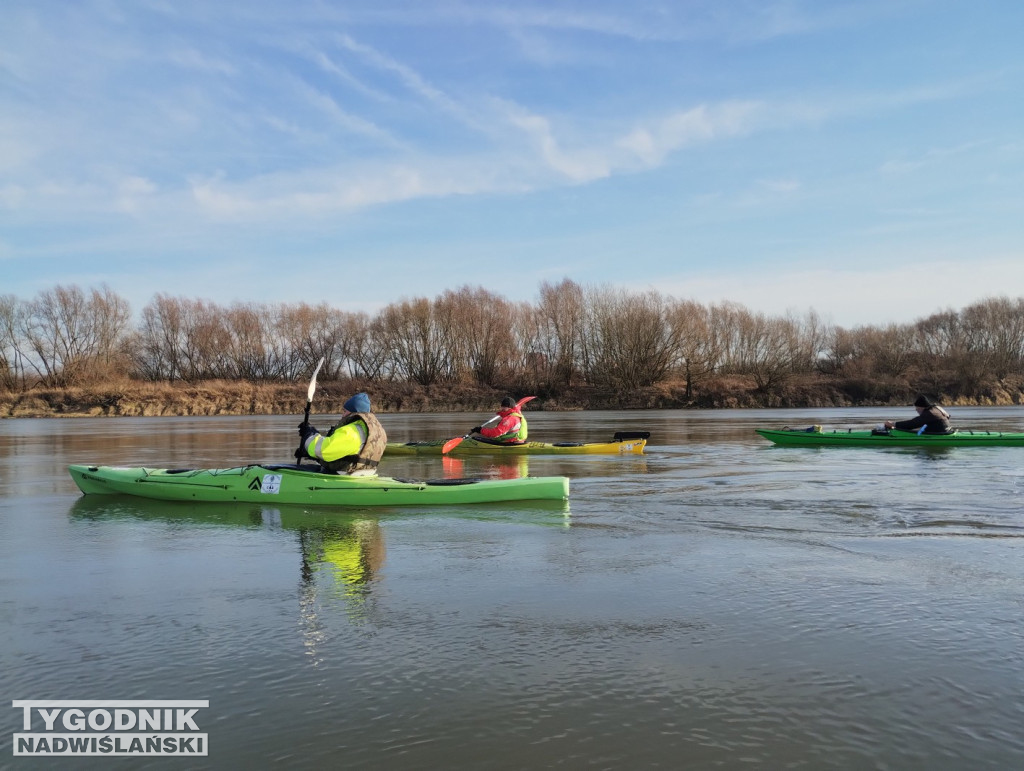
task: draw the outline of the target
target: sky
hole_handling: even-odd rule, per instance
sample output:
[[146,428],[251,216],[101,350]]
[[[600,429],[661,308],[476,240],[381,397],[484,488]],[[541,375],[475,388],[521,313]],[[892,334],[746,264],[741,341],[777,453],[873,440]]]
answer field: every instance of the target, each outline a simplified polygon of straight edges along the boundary
[[1024,297],[1024,2],[1017,0],[292,0],[2,0],[0,31],[0,293],[27,300],[58,285],[113,288],[138,312],[158,293],[221,303],[319,303],[372,314],[392,302],[478,286],[514,301],[537,302],[541,285],[570,279],[586,287],[612,286],[706,303],[733,302],[770,315],[815,313],[840,327],[905,323],[992,297]]

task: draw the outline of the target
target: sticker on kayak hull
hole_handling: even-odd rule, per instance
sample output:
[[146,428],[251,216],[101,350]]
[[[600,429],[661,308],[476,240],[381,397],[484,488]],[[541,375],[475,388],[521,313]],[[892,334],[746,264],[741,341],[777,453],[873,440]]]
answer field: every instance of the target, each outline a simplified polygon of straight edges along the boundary
[[280,490],[282,478],[283,475],[277,474],[268,474],[263,477],[260,489],[261,494],[278,494]]

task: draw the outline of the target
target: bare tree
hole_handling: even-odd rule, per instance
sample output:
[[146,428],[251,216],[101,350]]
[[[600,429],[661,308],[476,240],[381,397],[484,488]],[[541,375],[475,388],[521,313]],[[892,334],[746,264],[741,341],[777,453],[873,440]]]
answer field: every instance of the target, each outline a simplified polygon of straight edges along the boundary
[[393,368],[399,376],[422,385],[430,385],[441,381],[451,369],[443,339],[435,322],[432,303],[425,297],[389,305],[380,313],[379,335],[388,347]]
[[135,370],[143,377],[150,380],[165,380],[172,381],[184,377],[184,352],[186,337],[184,301],[158,293],[142,310],[140,327],[136,331],[133,344]]
[[101,290],[93,289],[88,296],[77,286],[59,286],[41,293],[28,305],[28,311],[22,318],[24,336],[33,355],[32,364],[36,369],[44,385],[59,387],[79,385],[87,380],[109,375],[111,365],[120,352],[122,339],[128,334],[130,308],[127,302],[105,286]]
[[869,363],[868,372],[875,375],[884,375],[891,378],[901,378],[908,374],[919,352],[915,349],[913,332],[905,326],[896,324],[889,324],[883,327],[866,327],[859,330],[858,347],[861,355]]
[[587,295],[588,323],[585,335],[593,355],[587,375],[591,382],[607,385],[621,392],[649,386],[664,379],[679,357],[680,335],[677,326],[667,323],[665,302],[657,292],[652,291],[641,294],[605,287],[590,291]]
[[1001,380],[1014,372],[1020,372],[1024,361],[1024,297],[1013,300],[1004,297],[987,299],[963,309],[960,314],[968,355],[975,359],[977,369],[983,368],[986,374]]
[[25,385],[25,355],[22,349],[22,338],[19,330],[24,328],[23,316],[26,312],[25,304],[13,295],[1,295],[0,300],[0,387],[10,390],[14,390]]
[[810,373],[818,370],[820,362],[825,355],[828,343],[832,336],[833,325],[825,323],[814,309],[810,309],[801,317],[789,315],[791,339],[790,344],[793,354],[793,365],[796,372],[803,373]]
[[734,324],[732,353],[734,366],[737,372],[749,375],[753,378],[757,388],[766,398],[775,393],[796,371],[795,361],[798,351],[794,343],[799,339],[799,333],[792,318],[772,318],[762,313],[755,313],[743,308],[736,308],[733,313]]
[[504,298],[480,288],[464,286],[457,291],[445,291],[435,304],[435,309],[448,319],[446,342],[454,363],[456,376],[466,373],[476,382],[495,387],[507,380],[516,357],[516,342],[513,334],[514,306]]
[[822,354],[818,362],[818,368],[821,373],[828,376],[835,376],[843,374],[846,368],[855,360],[859,349],[857,332],[838,327],[833,327],[828,332],[825,339]]
[[716,371],[720,364],[724,346],[723,328],[715,323],[715,311],[693,301],[669,300],[666,309],[666,323],[671,327],[678,342],[675,366],[682,371],[686,382],[686,399],[693,399],[696,388]]
[[563,386],[571,386],[575,377],[581,370],[585,356],[584,330],[586,318],[584,292],[578,283],[565,279],[556,286],[545,282],[540,286],[540,301],[537,309],[538,319],[537,329],[538,333],[533,352],[541,355],[546,363],[552,381]]
[[348,364],[348,375],[358,378],[379,379],[388,376],[391,357],[387,339],[381,332],[382,326],[377,319],[372,318],[366,313],[343,313],[337,318],[336,332],[341,342],[340,349],[345,360]]
[[204,379],[229,377],[231,369],[228,354],[231,347],[231,334],[225,323],[224,312],[217,304],[208,301],[177,298],[158,293],[142,312],[142,325],[135,340],[136,366],[139,372],[150,379],[184,380],[190,382]]

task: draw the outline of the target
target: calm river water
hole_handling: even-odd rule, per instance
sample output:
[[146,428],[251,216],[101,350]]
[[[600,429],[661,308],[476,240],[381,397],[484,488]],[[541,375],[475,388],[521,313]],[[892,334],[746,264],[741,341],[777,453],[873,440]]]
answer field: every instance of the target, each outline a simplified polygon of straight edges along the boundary
[[[570,503],[338,511],[246,505],[170,504],[80,495],[65,470],[69,463],[197,467],[291,460],[297,417],[0,420],[0,693],[7,701],[0,729],[0,768],[60,768],[628,769],[667,768],[1011,769],[1024,765],[1024,448],[919,449],[774,448],[753,428],[818,424],[863,427],[914,413],[903,410],[702,411],[529,413],[531,439],[606,441],[616,429],[651,431],[645,456],[534,457],[507,462],[384,457],[382,473],[401,477],[566,475],[572,478]],[[206,758],[40,759],[13,757],[12,735],[24,729],[13,700],[151,700],[209,700],[196,719],[209,740]],[[393,441],[458,436],[486,415],[382,415]],[[960,427],[1024,431],[1024,408],[953,409]]]

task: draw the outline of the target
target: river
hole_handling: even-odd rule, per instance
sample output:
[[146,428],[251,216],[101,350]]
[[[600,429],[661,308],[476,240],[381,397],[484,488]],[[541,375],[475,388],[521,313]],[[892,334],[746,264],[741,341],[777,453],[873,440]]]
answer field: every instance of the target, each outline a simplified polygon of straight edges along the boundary
[[[531,439],[602,441],[621,429],[652,432],[643,456],[532,456],[516,460],[385,457],[380,472],[398,477],[565,475],[572,479],[569,503],[344,510],[156,502],[80,494],[65,470],[70,463],[167,467],[218,467],[292,459],[297,417],[12,419],[0,421],[0,691],[7,701],[0,729],[0,768],[110,768],[111,758],[50,759],[13,756],[13,735],[24,730],[19,700],[207,701],[194,717],[208,741],[206,757],[138,757],[121,761],[126,768],[565,769],[711,768],[1006,769],[1024,766],[1024,448],[870,449],[774,447],[753,432],[759,426],[865,427],[914,413],[874,409],[529,413]],[[392,441],[458,436],[487,415],[381,415]],[[1024,431],[1022,408],[960,408],[952,416],[964,428]]]

